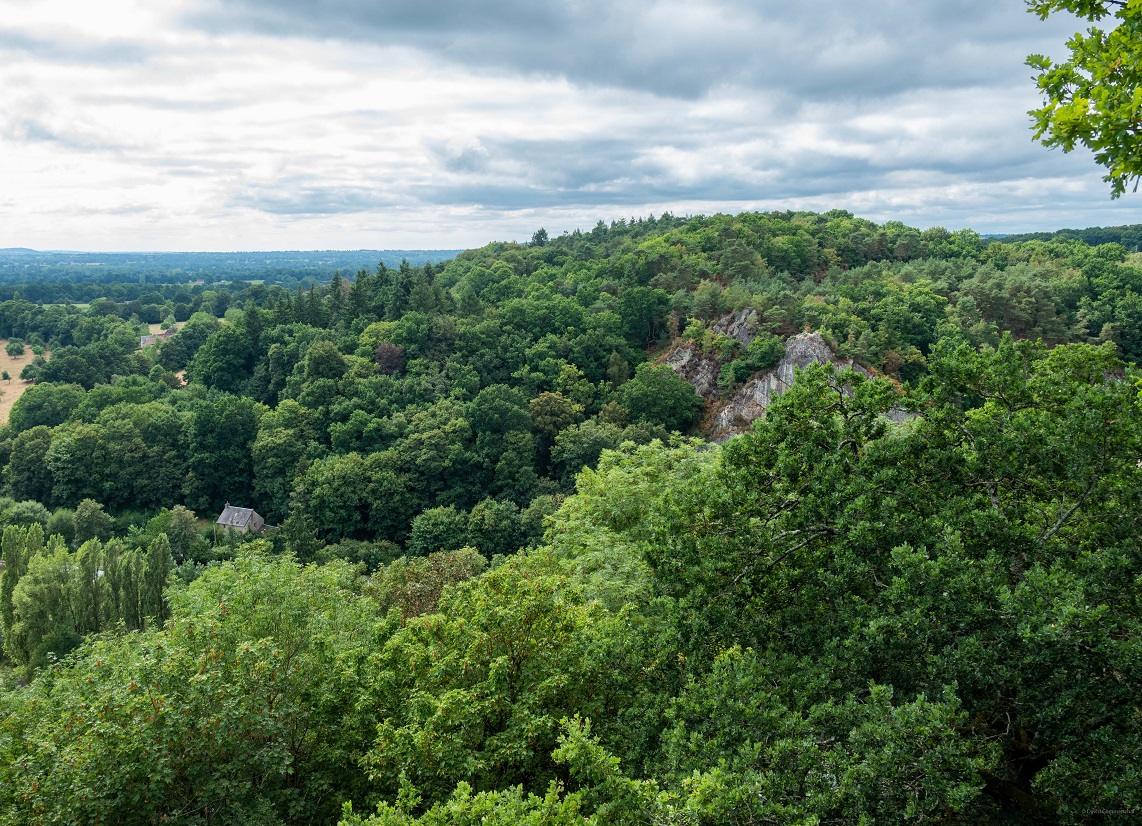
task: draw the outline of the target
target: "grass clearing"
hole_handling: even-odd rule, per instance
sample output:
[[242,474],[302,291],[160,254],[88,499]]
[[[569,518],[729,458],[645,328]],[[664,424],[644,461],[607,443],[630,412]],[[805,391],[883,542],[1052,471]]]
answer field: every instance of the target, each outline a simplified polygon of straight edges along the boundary
[[[163,325],[160,323],[147,324],[148,328],[148,332],[153,335],[163,332]],[[184,326],[185,322],[175,322],[175,330],[178,331]]]

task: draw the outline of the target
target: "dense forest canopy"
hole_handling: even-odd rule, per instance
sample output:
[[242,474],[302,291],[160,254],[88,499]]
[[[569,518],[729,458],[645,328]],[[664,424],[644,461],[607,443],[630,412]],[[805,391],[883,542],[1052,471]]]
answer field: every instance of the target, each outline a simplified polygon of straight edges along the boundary
[[[1133,383],[1142,349],[1142,256],[1125,245],[1064,237],[1020,241],[868,221],[839,211],[632,219],[463,252],[445,263],[382,265],[296,289],[240,280],[223,287],[115,285],[84,307],[17,296],[0,303],[0,337],[45,349],[0,435],[4,487],[0,625],[8,670],[0,713],[0,823],[744,823],[1100,823],[1106,810],[1139,810],[1140,727],[1142,412]],[[810,329],[859,370],[811,365],[746,434],[719,446],[694,439],[723,398],[779,361],[788,338]],[[717,365],[717,389],[703,397],[663,362],[683,344]],[[205,530],[227,503],[254,508],[275,528],[259,538]],[[726,316],[752,319],[749,343],[722,333]],[[178,331],[140,350],[143,322]]]

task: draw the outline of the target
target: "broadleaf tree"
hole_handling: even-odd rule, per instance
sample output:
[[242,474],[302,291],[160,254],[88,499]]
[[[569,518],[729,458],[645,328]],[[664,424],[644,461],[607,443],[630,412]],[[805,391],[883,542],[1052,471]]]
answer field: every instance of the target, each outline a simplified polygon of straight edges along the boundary
[[1044,97],[1044,105],[1030,112],[1034,120],[1035,138],[1050,148],[1059,147],[1068,153],[1081,144],[1092,151],[1097,162],[1108,170],[1104,178],[1111,186],[1112,198],[1119,198],[1133,180],[1135,192],[1142,177],[1142,3],[1111,0],[1027,0],[1028,9],[1043,19],[1056,12],[1069,12],[1094,24],[1108,18],[1115,24],[1113,28],[1094,26],[1068,40],[1069,57],[1060,63],[1040,54],[1028,56],[1027,64],[1038,71],[1037,85]]

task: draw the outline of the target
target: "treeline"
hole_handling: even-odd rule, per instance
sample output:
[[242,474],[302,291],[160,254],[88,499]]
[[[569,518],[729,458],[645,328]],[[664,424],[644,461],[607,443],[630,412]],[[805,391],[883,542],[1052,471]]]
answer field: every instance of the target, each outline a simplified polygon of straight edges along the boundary
[[[66,315],[84,315],[105,316],[149,324],[162,322],[168,318],[181,322],[188,320],[193,313],[202,312],[221,317],[232,307],[264,301],[268,287],[262,282],[234,281],[228,282],[183,284],[97,283],[82,282],[18,284],[0,287],[0,332],[23,334],[40,329],[51,335],[51,324],[59,324],[59,317]],[[316,282],[310,278],[290,285],[293,291],[302,292],[313,287]],[[61,305],[41,308],[47,314],[42,317],[32,307],[36,305]],[[88,304],[83,308],[70,307],[70,304]],[[274,290],[286,289],[279,284],[272,286]]]
[[216,282],[253,280],[276,283],[291,288],[302,282],[325,281],[336,271],[354,272],[363,267],[373,267],[379,261],[395,268],[403,259],[417,265],[453,258],[460,250],[358,250],[354,251],[194,252],[114,253],[38,251],[27,249],[0,249],[0,296],[6,288],[49,289],[96,285],[115,286],[128,282],[156,286],[202,281]]
[[[607,451],[563,502],[538,547],[490,562],[469,548],[398,560],[365,577],[344,561],[304,566],[263,539],[245,546],[235,559],[168,587],[165,623],[92,635],[70,656],[0,696],[0,823],[340,823],[350,826],[513,824],[806,823],[1093,824],[1142,807],[1138,777],[1142,543],[1142,406],[1112,343],[1049,346],[1002,338],[994,349],[943,339],[928,352],[924,377],[904,384],[813,365],[749,433],[717,448],[676,440]],[[900,424],[886,418],[895,409],[912,414]]]
[[1065,241],[1076,240],[1092,246],[1114,243],[1119,244],[1129,251],[1134,252],[1142,251],[1142,225],[1126,225],[1117,227],[1094,227],[1081,230],[1075,229],[1064,229],[1052,232],[1014,234],[1000,237],[999,240],[1005,243],[1016,243],[1026,241]]

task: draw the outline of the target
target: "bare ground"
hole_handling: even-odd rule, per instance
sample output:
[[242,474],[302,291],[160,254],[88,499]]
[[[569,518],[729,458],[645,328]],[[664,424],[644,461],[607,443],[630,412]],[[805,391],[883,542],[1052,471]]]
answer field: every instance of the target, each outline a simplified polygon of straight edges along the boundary
[[[34,359],[30,347],[25,346],[25,354],[21,356],[9,356],[5,350],[8,340],[0,338],[0,371],[7,371],[10,377],[10,381],[0,380],[0,424],[7,424],[10,410],[15,402],[31,384],[18,378],[22,369]],[[50,357],[50,353],[44,351],[45,358]]]

